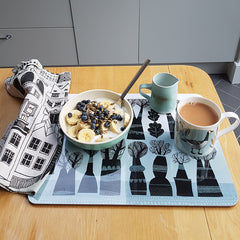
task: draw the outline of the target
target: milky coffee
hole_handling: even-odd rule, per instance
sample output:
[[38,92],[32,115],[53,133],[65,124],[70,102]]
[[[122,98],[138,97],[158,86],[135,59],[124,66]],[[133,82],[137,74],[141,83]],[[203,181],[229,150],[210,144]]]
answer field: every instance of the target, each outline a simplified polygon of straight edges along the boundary
[[205,104],[197,102],[193,103],[188,103],[181,107],[180,111],[180,115],[187,121],[192,124],[200,126],[207,126],[212,125],[218,122],[219,118],[216,112],[209,106]]

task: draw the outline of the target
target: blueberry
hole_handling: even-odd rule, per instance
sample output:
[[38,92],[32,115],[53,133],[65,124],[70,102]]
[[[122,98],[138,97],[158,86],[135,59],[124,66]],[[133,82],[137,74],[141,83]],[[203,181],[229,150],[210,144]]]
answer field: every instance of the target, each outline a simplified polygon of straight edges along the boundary
[[82,103],[86,104],[90,103],[90,100],[82,100]]
[[125,130],[125,127],[121,127],[120,130],[123,131]]
[[99,110],[98,109],[96,113],[98,116],[101,115],[101,111]]
[[106,109],[103,109],[103,112],[106,117],[109,113],[110,112]]
[[109,123],[108,121],[104,123],[104,127],[109,128],[110,126],[110,121]]
[[94,117],[94,119],[92,119],[92,123],[95,123],[96,125],[97,121]]
[[99,109],[101,112],[103,108],[104,107],[100,105],[98,109]]
[[122,121],[122,117],[119,113],[117,116],[116,114],[116,118],[118,121]]
[[84,120],[84,122],[88,120],[88,116],[83,114],[82,114],[81,118],[83,122]]
[[77,104],[77,108],[79,108],[83,107],[84,108],[85,107],[85,103],[81,102],[78,102]]
[[91,113],[88,115],[90,116],[88,117],[92,119],[94,115]]
[[115,120],[117,115],[115,114],[113,114],[109,117],[113,120]]
[[82,101],[77,103],[77,104],[81,106],[85,106],[86,104]]
[[70,111],[68,114],[69,119],[70,118],[72,117],[72,113]]
[[100,115],[99,118],[100,120],[104,120],[105,118],[105,116],[104,115]]
[[91,128],[93,131],[96,127],[96,124],[94,123],[91,124]]
[[96,135],[100,135],[101,132],[100,129],[96,129],[95,132]]
[[82,111],[84,110],[85,106],[81,105],[77,105],[77,110]]

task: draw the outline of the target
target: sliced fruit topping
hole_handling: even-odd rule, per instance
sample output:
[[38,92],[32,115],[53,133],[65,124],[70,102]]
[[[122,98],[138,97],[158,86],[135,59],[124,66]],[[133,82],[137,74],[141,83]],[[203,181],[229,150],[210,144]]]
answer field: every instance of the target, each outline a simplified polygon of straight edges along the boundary
[[89,142],[88,143],[92,141],[95,136],[95,134],[93,130],[89,129],[84,129],[80,130],[77,136],[78,140],[85,142]]
[[78,122],[81,115],[82,114],[81,111],[74,109],[75,110],[71,110],[66,116],[66,122],[70,125],[74,125],[78,123],[76,122]]

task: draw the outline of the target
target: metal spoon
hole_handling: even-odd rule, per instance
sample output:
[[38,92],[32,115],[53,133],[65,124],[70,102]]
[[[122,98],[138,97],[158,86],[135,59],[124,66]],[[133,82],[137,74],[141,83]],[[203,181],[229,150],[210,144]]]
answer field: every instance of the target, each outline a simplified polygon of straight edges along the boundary
[[121,95],[119,99],[118,99],[116,103],[120,106],[122,107],[122,102],[124,98],[134,84],[142,73],[147,66],[150,62],[150,60],[149,59],[145,60],[145,61],[141,67],[135,75],[124,91]]

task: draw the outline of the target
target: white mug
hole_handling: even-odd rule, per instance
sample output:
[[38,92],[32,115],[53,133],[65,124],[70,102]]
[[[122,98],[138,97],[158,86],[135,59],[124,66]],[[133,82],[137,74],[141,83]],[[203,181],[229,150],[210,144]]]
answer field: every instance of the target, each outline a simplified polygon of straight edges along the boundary
[[[233,112],[228,112],[222,113],[220,109],[217,104],[210,100],[202,97],[190,97],[185,99],[184,99],[179,102],[177,108],[176,118],[175,133],[174,137],[176,146],[183,152],[189,155],[194,157],[198,157],[203,156],[209,154],[213,150],[215,141],[220,137],[232,131],[238,127],[239,123],[239,118],[237,114]],[[182,107],[189,103],[202,103],[208,106],[213,109],[216,113],[218,117],[218,121],[212,125],[206,126],[201,126],[193,124],[187,121],[180,115],[180,111]],[[225,118],[234,118],[235,122],[229,126],[219,131],[219,127],[221,123]]]

